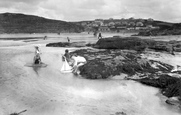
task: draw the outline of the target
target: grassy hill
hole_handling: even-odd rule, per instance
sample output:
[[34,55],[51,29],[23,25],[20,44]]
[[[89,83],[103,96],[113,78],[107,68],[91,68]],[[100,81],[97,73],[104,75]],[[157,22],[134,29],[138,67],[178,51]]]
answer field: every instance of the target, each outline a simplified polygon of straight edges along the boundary
[[11,13],[2,13],[4,14],[0,14],[0,33],[53,33],[70,32],[82,32],[84,28],[82,26],[74,24],[74,23],[62,21],[56,20],[48,19],[41,17],[30,15],[21,14]]

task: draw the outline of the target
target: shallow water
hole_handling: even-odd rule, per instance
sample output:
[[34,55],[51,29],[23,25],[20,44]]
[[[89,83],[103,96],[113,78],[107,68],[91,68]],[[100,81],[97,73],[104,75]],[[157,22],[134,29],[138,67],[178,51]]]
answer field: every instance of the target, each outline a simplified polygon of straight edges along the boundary
[[[58,114],[67,115],[115,115],[116,113],[123,112],[127,113],[127,115],[180,115],[179,109],[175,107],[170,106],[165,103],[166,98],[160,94],[158,89],[151,87],[146,86],[136,82],[124,80],[118,76],[117,79],[97,80],[91,80],[85,79],[80,76],[75,76],[71,73],[67,74],[60,73],[61,64],[62,66],[61,56],[64,52],[65,48],[53,48],[44,46],[46,42],[57,41],[57,39],[47,41],[38,41],[30,43],[20,43],[19,46],[0,47],[0,93],[1,91],[0,100],[0,115],[7,115],[13,112],[18,112],[22,110],[27,109],[26,115],[60,115]],[[37,43],[41,45],[42,56],[41,57],[44,63],[49,65],[45,68],[34,68],[23,66],[27,63],[31,63],[34,54],[34,50],[32,46]],[[70,51],[76,50],[74,48],[70,48]],[[15,42],[10,42],[9,46]]]

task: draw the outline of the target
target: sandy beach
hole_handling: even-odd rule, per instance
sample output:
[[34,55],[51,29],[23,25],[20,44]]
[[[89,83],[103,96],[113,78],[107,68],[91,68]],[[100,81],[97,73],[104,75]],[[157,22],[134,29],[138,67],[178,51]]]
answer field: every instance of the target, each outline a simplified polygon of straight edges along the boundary
[[[124,112],[127,115],[180,115],[180,112],[178,108],[170,106],[165,103],[166,98],[159,93],[159,89],[154,88],[143,85],[134,81],[129,81],[125,80],[120,76],[111,79],[103,80],[91,80],[85,79],[80,76],[75,76],[71,73],[66,74],[60,72],[62,64],[61,56],[64,52],[65,48],[57,48],[45,47],[45,44],[59,41],[53,38],[46,40],[41,40],[30,42],[24,42],[24,40],[15,41],[9,40],[1,40],[0,43],[0,108],[0,115],[8,115],[15,112],[19,112],[23,110],[28,110],[21,115],[123,115]],[[151,54],[143,55],[147,58],[158,60],[173,65],[181,65],[181,61],[179,60],[181,56],[179,53],[174,56],[164,53],[158,53],[158,58],[155,52]],[[42,54],[41,57],[43,62],[47,64],[48,66],[44,68],[38,68],[28,67],[24,65],[28,63],[32,63],[34,54],[34,46],[39,43]],[[70,52],[76,50],[76,48],[69,48]],[[80,36],[76,35],[74,39],[75,41],[77,36],[84,38],[81,34]],[[84,41],[91,39],[86,36]],[[64,41],[67,39],[62,39],[60,41]],[[93,43],[96,39],[96,38],[92,40]],[[76,41],[81,41],[81,39]]]

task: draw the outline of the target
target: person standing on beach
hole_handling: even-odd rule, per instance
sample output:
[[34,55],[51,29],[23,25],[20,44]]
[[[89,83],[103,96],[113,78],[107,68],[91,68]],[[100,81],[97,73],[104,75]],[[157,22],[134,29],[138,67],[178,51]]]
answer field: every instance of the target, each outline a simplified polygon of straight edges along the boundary
[[70,41],[69,37],[67,37],[68,43],[70,43]]
[[65,58],[68,63],[70,63],[71,62],[70,57],[69,50],[67,49],[66,48],[65,53],[62,57],[62,60],[65,61]]
[[94,37],[97,37],[97,31],[94,31],[94,35],[93,33]]
[[174,52],[174,47],[175,46],[171,45],[171,54],[174,55],[175,55]]
[[44,40],[48,39],[47,38],[47,36],[44,36]]
[[98,39],[102,39],[102,35],[101,32],[99,32],[98,37]]

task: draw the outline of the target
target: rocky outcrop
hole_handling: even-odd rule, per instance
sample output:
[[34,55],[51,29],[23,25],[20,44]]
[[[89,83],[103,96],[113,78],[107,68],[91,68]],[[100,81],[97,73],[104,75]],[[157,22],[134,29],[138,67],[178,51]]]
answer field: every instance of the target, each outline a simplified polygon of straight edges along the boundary
[[[87,63],[84,65],[80,67],[80,75],[85,78],[90,79],[104,79],[112,77],[119,75],[123,73],[127,75],[126,79],[130,80],[128,79],[134,80],[147,85],[159,88],[161,89],[162,94],[168,97],[166,103],[174,105],[181,107],[180,105],[181,103],[180,101],[181,97],[181,78],[173,77],[169,75],[168,75],[171,71],[173,68],[173,66],[163,63],[158,61],[145,59],[141,57],[139,53],[133,50],[125,50],[111,49],[113,50],[107,49],[82,49],[70,53],[72,55],[76,54],[84,57],[87,59]],[[173,98],[171,97],[177,97],[177,99]]]
[[[173,77],[168,75],[168,73],[170,73],[173,68],[173,66],[163,63],[159,61],[151,60],[142,57],[141,55],[145,49],[146,48],[155,49],[153,50],[160,51],[169,51],[169,49],[168,45],[171,44],[176,47],[180,48],[180,43],[176,41],[171,41],[167,42],[148,40],[143,40],[139,38],[133,37],[125,38],[117,37],[113,37],[111,38],[101,39],[95,44],[90,44],[88,45],[95,47],[93,48],[77,50],[73,52],[71,52],[71,56],[72,55],[76,54],[84,57],[87,59],[87,63],[84,65],[80,67],[80,75],[85,78],[90,79],[104,79],[119,75],[123,73],[127,75],[126,79],[131,79],[147,85],[157,87],[161,89],[162,94],[170,98],[173,97],[180,97],[177,99],[180,99],[181,95],[181,79],[179,78]],[[58,43],[57,47],[58,46],[65,47],[70,47],[71,45],[70,44],[66,44]],[[177,104],[178,103],[168,98],[167,103],[173,103]],[[55,44],[51,44],[54,45],[56,48]]]
[[86,47],[84,46],[91,47],[101,49],[124,49],[140,51],[141,52],[145,50],[145,49],[149,49],[157,51],[164,51],[172,53],[172,51],[181,52],[181,41],[173,41],[175,40],[169,41],[156,41],[147,39],[143,39],[136,37],[125,37],[116,36],[112,37],[103,39],[99,39],[96,44],[86,44],[86,42],[72,42],[70,43],[66,42],[50,43],[45,46],[50,47]]
[[72,43],[64,42],[59,42],[57,43],[50,43],[45,46],[50,47],[85,47],[86,45],[86,43],[84,42],[70,42]]
[[174,105],[181,108],[181,104],[180,97],[171,97],[170,99],[169,97],[166,101],[167,104]]
[[142,83],[147,85],[156,87],[161,88],[164,95],[168,97],[179,96],[181,96],[181,80],[180,78],[172,77],[166,74],[164,75],[159,75],[158,78],[152,78],[148,77],[140,79],[135,80],[138,81]]
[[173,50],[177,52],[180,52],[181,50],[181,41],[156,41],[148,39],[143,39],[136,37],[122,37],[116,36],[118,37],[112,37],[104,39],[99,39],[97,43],[96,43],[94,47],[96,48],[103,49],[124,49],[140,51],[144,51],[146,49],[151,49],[157,51],[161,51],[172,52]]
[[161,89],[162,94],[168,97],[168,100],[167,98],[166,103],[168,103],[168,104],[177,106],[181,107],[181,78],[177,78],[170,76],[166,74],[167,75],[161,75],[157,77],[159,78],[151,78],[149,77],[145,78],[135,80],[138,81],[144,84],[151,86],[157,87]]
[[104,39],[99,39],[97,43],[96,44],[96,48],[103,49],[125,49],[141,51],[145,49],[150,43],[155,42],[152,40],[144,40],[140,38],[134,37],[121,37],[117,36],[119,37],[112,37]]
[[157,61],[152,60],[142,59],[138,53],[139,52],[134,51],[122,50],[107,50],[87,49],[81,49],[83,50],[78,50],[74,52],[71,53],[72,55],[76,54],[84,57],[89,61],[84,66],[80,67],[80,74],[85,77],[89,79],[103,79],[107,78],[111,76],[119,75],[122,73],[128,74],[130,76],[137,74],[138,74],[141,76],[151,76],[149,77],[155,76],[161,72],[161,73],[165,73],[170,72],[173,68],[173,67],[167,64],[162,63]]

